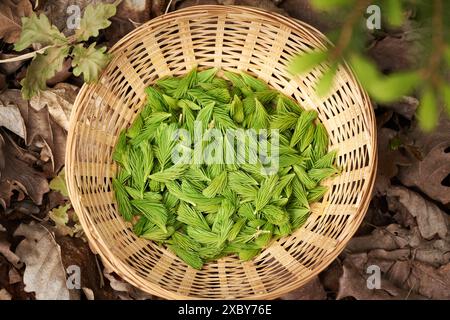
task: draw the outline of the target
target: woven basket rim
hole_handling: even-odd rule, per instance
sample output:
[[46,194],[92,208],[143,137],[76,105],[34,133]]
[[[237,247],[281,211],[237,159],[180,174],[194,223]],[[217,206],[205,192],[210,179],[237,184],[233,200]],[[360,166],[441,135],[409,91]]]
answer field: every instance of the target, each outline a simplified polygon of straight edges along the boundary
[[[213,11],[232,11],[237,10],[242,11],[260,16],[264,16],[296,31],[309,31],[321,41],[332,45],[328,38],[324,36],[321,32],[307,23],[284,16],[280,14],[257,8],[244,6],[200,5],[186,8],[162,15],[146,22],[123,37],[108,51],[113,54],[119,52],[122,47],[138,33],[150,25],[155,26],[163,24],[169,20],[188,15],[192,12],[197,13],[202,12],[209,13]],[[179,294],[157,285],[152,288],[149,284],[144,285],[138,277],[124,271],[128,269],[128,265],[116,258],[108,246],[96,233],[84,215],[79,214],[81,224],[89,241],[92,250],[101,256],[106,268],[112,269],[117,274],[125,280],[138,288],[151,294],[171,299],[203,299],[187,295]],[[358,87],[358,91],[366,101],[367,112],[368,118],[364,117],[365,124],[371,137],[370,145],[371,151],[369,165],[372,169],[370,178],[362,195],[361,203],[351,229],[347,231],[341,242],[346,244],[354,234],[361,223],[369,205],[372,192],[374,185],[377,168],[377,152],[375,115],[369,97],[356,78],[351,68],[347,63],[343,62],[342,66],[347,70],[348,75]],[[324,269],[344,250],[345,245],[334,249],[321,259],[328,261],[326,265],[315,269],[299,283],[295,281],[290,285],[273,291],[248,297],[248,299],[274,299],[305,284]],[[85,83],[80,90],[74,103],[70,119],[70,126],[67,141],[73,141],[75,133],[74,125],[82,110],[79,106],[91,85]],[[78,194],[75,189],[76,184],[69,171],[66,175],[66,183],[68,187],[69,195],[77,212],[83,212]],[[67,147],[65,164],[66,168],[73,168],[70,156],[71,148]]]

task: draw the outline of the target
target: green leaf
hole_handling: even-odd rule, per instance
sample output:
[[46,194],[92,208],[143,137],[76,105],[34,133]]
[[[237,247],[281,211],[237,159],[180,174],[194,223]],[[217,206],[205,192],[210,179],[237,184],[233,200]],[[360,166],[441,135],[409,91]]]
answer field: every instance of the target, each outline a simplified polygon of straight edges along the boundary
[[53,45],[62,46],[68,43],[66,37],[58,30],[56,26],[52,25],[46,15],[42,14],[38,16],[33,12],[29,17],[22,17],[22,29],[21,34],[19,39],[14,46],[14,50],[18,51],[22,51],[30,46],[35,43],[39,43],[43,46]]
[[265,179],[261,184],[261,186],[258,191],[256,196],[255,203],[255,211],[257,212],[259,211],[267,205],[272,197],[273,193],[275,189],[279,179],[277,175],[272,175]]
[[170,181],[181,178],[188,168],[190,166],[186,165],[175,165],[171,167],[162,171],[154,173],[149,176],[149,179],[164,183]]
[[287,212],[276,206],[272,205],[267,205],[261,210],[269,223],[280,226],[289,222],[289,217],[287,213]]
[[143,232],[142,233],[141,237],[148,240],[157,241],[163,241],[165,240],[173,234],[175,230],[173,226],[168,226],[166,231],[161,229],[156,225],[149,222],[148,222]]
[[242,100],[236,95],[234,95],[234,97],[230,105],[230,114],[235,122],[240,123],[242,123],[244,119],[244,112]]
[[183,97],[188,91],[191,88],[197,83],[197,69],[193,68],[188,74],[181,78],[181,79],[177,87],[174,92],[174,98],[179,99]]
[[314,168],[308,171],[308,176],[312,179],[317,182],[319,182],[325,179],[330,177],[338,172],[336,168],[330,167],[326,168]]
[[212,232],[205,229],[197,228],[188,225],[186,229],[187,229],[187,233],[190,237],[203,244],[212,245],[216,245],[218,241],[218,236],[217,234]]
[[354,54],[351,58],[351,62],[359,79],[370,95],[377,101],[383,103],[389,103],[397,100],[403,96],[409,94],[418,84],[422,80],[418,72],[400,72],[392,74],[388,76],[381,75],[377,69],[374,63],[365,58]]
[[209,69],[208,69],[198,72],[197,77],[198,82],[203,83],[211,83],[219,70],[218,68],[211,68]]
[[80,76],[82,73],[85,82],[90,83],[94,82],[98,79],[99,75],[109,62],[110,56],[106,51],[106,47],[99,48],[95,48],[96,43],[92,43],[87,49],[81,44],[75,45],[72,53],[73,57],[72,65],[74,68],[72,73],[76,76]]
[[176,245],[172,245],[168,247],[180,258],[188,265],[195,269],[200,270],[202,269],[203,263],[203,262],[198,253],[188,251]]
[[448,115],[450,116],[450,85],[442,85],[441,89],[443,102],[446,109]]
[[121,214],[126,221],[131,221],[132,216],[133,216],[131,204],[124,186],[123,186],[122,182],[117,179],[114,178],[112,181],[114,192],[115,190],[115,197],[118,205],[118,209]]
[[67,197],[69,196],[66,183],[65,180],[65,167],[63,167],[57,176],[50,181],[49,186],[50,189],[56,191],[60,192],[63,196]]
[[315,9],[320,10],[327,11],[334,10],[337,8],[348,6],[350,4],[354,2],[350,0],[312,0],[311,3]]
[[221,173],[212,180],[207,188],[202,191],[203,195],[208,198],[214,198],[217,194],[221,194],[224,189],[227,188],[227,183],[228,185],[227,178],[227,173],[228,172],[224,171]]
[[333,83],[337,70],[337,65],[334,64],[332,67],[328,68],[324,74],[322,76],[317,83],[316,88],[316,92],[319,97],[325,97],[330,91],[333,85]]
[[313,121],[317,116],[317,112],[313,110],[309,110],[311,111],[306,111],[301,114],[297,121],[295,129],[290,142],[290,146],[293,147],[303,139],[306,137],[310,140],[308,144],[312,141],[311,134],[311,127],[313,131],[314,129]]
[[71,207],[71,206],[70,202],[69,204],[59,206],[56,208],[52,209],[49,213],[49,215],[50,219],[54,221],[57,226],[65,226],[69,222],[69,218],[67,212]]
[[432,131],[436,126],[438,121],[438,117],[439,113],[438,113],[436,97],[434,92],[431,87],[424,88],[424,90],[420,99],[420,103],[417,112],[419,123],[423,131],[428,132]]
[[383,103],[388,103],[393,102],[397,100],[406,95],[410,94],[419,83],[420,83],[421,79],[420,75],[414,71],[412,72],[400,72],[392,74],[388,76],[384,76],[380,79],[367,87],[370,95],[376,100]]
[[307,197],[309,202],[315,202],[320,201],[328,190],[328,187],[324,186],[316,186],[316,187],[310,190],[309,191]]
[[255,91],[264,91],[269,89],[268,85],[263,81],[254,77],[247,73],[243,72],[240,73],[241,77],[246,85],[248,86]]
[[296,165],[293,166],[294,170],[294,171],[302,185],[304,185],[305,186],[307,190],[314,188],[317,184],[306,172],[304,168],[300,166]]
[[385,7],[383,12],[387,15],[387,19],[389,23],[390,24],[395,27],[398,27],[402,25],[404,19],[403,16],[403,11],[402,2],[398,0],[385,0]]
[[444,56],[447,66],[449,66],[450,68],[450,45],[446,45],[448,46],[446,47],[444,52]]
[[195,209],[184,203],[181,203],[178,209],[177,214],[178,212],[177,220],[186,224],[186,225],[201,229],[208,230],[210,230],[209,226],[205,219],[203,215]]
[[279,112],[273,116],[271,121],[270,122],[270,128],[273,129],[278,129],[281,131],[289,130],[294,129],[297,123],[298,119],[298,114],[291,112]]
[[116,14],[116,7],[118,3],[111,4],[99,3],[97,4],[89,4],[85,9],[83,16],[80,21],[80,28],[75,32],[75,36],[78,41],[85,41],[92,37],[97,37],[99,34],[99,30],[104,29],[111,25],[111,21],[107,20]]
[[167,208],[161,203],[152,200],[142,199],[136,199],[130,201],[133,206],[139,211],[151,222],[158,226],[162,231],[167,232],[166,224],[168,215]]
[[289,64],[288,67],[288,71],[294,75],[299,74],[305,73],[309,71],[313,68],[326,60],[328,56],[328,52],[324,51],[313,51],[311,52],[305,53],[295,56]]
[[306,221],[309,216],[310,209],[302,207],[297,207],[295,208],[291,208],[287,210],[288,213],[290,217],[291,224],[294,229],[296,229],[303,225]]
[[61,47],[50,47],[42,54],[38,53],[32,61],[27,70],[25,78],[21,81],[22,89],[22,95],[25,99],[29,99],[41,91],[47,89],[46,81],[54,76],[57,71],[61,70],[63,63],[69,52],[69,46],[63,46]]
[[374,83],[377,82],[380,75],[375,64],[371,61],[366,58],[356,54],[353,54],[350,58],[351,64],[358,78],[366,89]]
[[200,243],[199,243],[190,237],[185,234],[179,232],[175,232],[172,237],[174,244],[187,251],[198,251],[201,247]]

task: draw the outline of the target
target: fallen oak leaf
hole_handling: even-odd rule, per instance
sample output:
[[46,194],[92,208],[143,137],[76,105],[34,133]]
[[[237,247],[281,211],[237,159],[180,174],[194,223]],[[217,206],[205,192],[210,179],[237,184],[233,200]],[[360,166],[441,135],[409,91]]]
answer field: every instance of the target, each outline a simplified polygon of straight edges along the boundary
[[79,89],[78,87],[64,83],[58,83],[55,87],[42,92],[38,95],[32,97],[29,102],[31,107],[35,110],[39,111],[44,108],[47,107],[50,114],[57,124],[67,131],[69,126],[69,119],[72,107]]
[[30,15],[33,11],[31,4],[28,0],[3,0],[0,4],[0,39],[3,39],[6,43],[11,43],[15,42],[19,38],[21,30],[21,25],[20,21],[21,17]]
[[22,277],[19,273],[15,268],[11,268],[8,273],[9,283],[10,284],[14,284],[22,282]]
[[17,185],[24,193],[29,195],[33,202],[39,205],[42,204],[43,195],[49,191],[48,182],[45,175],[33,168],[31,164],[24,159],[30,154],[20,148],[6,135],[0,133],[0,165],[3,159],[4,166],[0,166],[0,181],[6,181]]
[[118,297],[123,300],[142,300],[153,299],[152,295],[145,292],[120,279],[117,279],[113,273],[113,271],[105,267],[103,274],[105,278],[109,280],[109,283],[112,289],[115,290]]
[[[18,60],[20,61],[16,61],[5,63],[1,63],[0,66],[0,71],[7,75],[10,75],[16,72],[26,61],[27,60]],[[1,53],[0,56],[0,60],[15,58],[19,56],[18,54],[9,54]]]
[[327,296],[325,291],[318,277],[316,276],[303,286],[288,293],[279,298],[285,300],[326,300]]
[[[52,24],[56,26],[61,32],[67,36],[69,36],[74,33],[73,25],[67,23],[68,19],[68,9],[70,6],[75,4],[73,0],[60,0],[56,1],[41,1],[41,8],[43,13],[48,17]],[[76,6],[80,9],[80,13],[83,13],[88,5],[103,2],[113,3],[115,0],[76,0]]]
[[390,142],[397,136],[398,132],[392,129],[386,128],[382,128],[378,130],[377,140],[379,161],[378,170],[375,185],[375,191],[381,195],[385,195],[391,184],[391,179],[397,175],[400,166],[406,166],[410,164],[410,159],[402,154],[398,149],[391,149]]
[[58,236],[56,233],[56,241],[61,248],[61,256],[63,265],[67,268],[74,265],[79,267],[81,275],[79,284],[83,292],[87,292],[82,287],[91,289],[96,299],[105,300],[110,300],[115,298],[113,290],[107,286],[104,285],[103,280],[102,269],[101,271],[96,257],[91,251],[88,243],[84,240],[79,238],[63,236]]
[[52,209],[49,213],[49,218],[53,221],[54,221],[57,227],[60,226],[66,227],[66,226],[69,221],[69,217],[67,211],[71,208],[71,204],[70,203],[68,204],[59,206],[59,207]]
[[3,95],[0,95],[0,125],[6,128],[20,137],[24,139],[26,138],[26,128],[25,123],[20,111],[19,107],[15,104],[11,103],[9,99],[5,101],[3,98]]
[[80,41],[86,41],[91,37],[95,37],[99,35],[99,30],[107,28],[111,23],[108,19],[116,14],[116,7],[120,1],[116,1],[115,3],[111,4],[106,3],[91,4],[87,6],[84,12],[83,16],[80,21],[80,26],[75,33],[75,37]]
[[2,301],[11,300],[12,298],[11,294],[5,289],[0,289],[0,301]]
[[387,193],[388,199],[391,199],[390,204],[390,208],[394,211],[400,211],[399,204],[413,216],[416,218],[419,230],[423,238],[427,239],[431,239],[436,235],[443,239],[447,236],[449,232],[450,218],[438,207],[434,204],[426,200],[415,192],[400,186],[392,186]]
[[6,229],[2,226],[0,225],[2,228],[2,230],[0,230],[0,254],[4,256],[8,261],[12,265],[16,268],[18,269],[22,268],[22,264],[19,257],[13,252],[10,249],[10,244],[6,239]]
[[72,73],[76,76],[80,76],[82,73],[85,82],[90,83],[97,80],[100,73],[108,63],[110,59],[110,55],[106,53],[106,47],[98,48],[100,49],[95,48],[96,43],[92,43],[87,49],[81,44],[74,46],[73,53],[73,58],[72,65],[74,68]]
[[417,187],[431,198],[440,202],[444,205],[450,203],[450,187],[443,182],[448,178],[450,171],[450,121],[444,116],[440,116],[441,120],[437,128],[431,134],[424,134],[419,128],[415,128],[410,135],[415,141],[415,146],[421,149],[423,156],[423,160],[415,159],[409,166],[401,167],[399,171],[398,177],[403,184],[409,187]]
[[26,265],[23,278],[26,292],[35,292],[36,300],[69,300],[71,296],[66,284],[66,272],[61,259],[61,250],[50,232],[44,226],[34,223],[27,224],[21,224],[14,233],[14,236],[23,236],[26,238],[20,242],[16,250],[16,253]]
[[21,51],[29,47],[35,43],[39,43],[43,46],[62,46],[68,43],[68,41],[64,35],[53,25],[50,22],[47,17],[43,14],[37,15],[33,12],[29,17],[22,17],[22,28],[19,40],[15,43],[14,48],[17,51]]
[[[42,92],[47,97],[53,99],[50,101],[44,98],[35,100],[31,103],[23,99],[19,90],[12,89],[4,91],[0,95],[0,102],[6,105],[15,106],[19,110],[25,126],[25,133],[24,138],[26,145],[41,149],[41,159],[44,163],[51,159],[50,168],[43,168],[52,175],[54,171],[59,171],[65,160],[65,151],[66,137],[67,133],[56,121],[64,122],[65,112],[70,112],[69,110],[63,111],[62,108],[71,108],[72,98],[74,101],[77,90],[70,85],[62,84],[55,87],[50,93]],[[53,97],[60,94],[60,98]],[[49,114],[51,109],[54,114]]]
[[368,283],[368,277],[372,274],[367,272],[367,267],[371,265],[375,265],[379,267],[382,272],[391,268],[394,262],[385,263],[381,260],[377,260],[369,259],[366,253],[361,253],[359,254],[353,254],[346,257],[343,263],[343,273],[339,281],[339,290],[336,297],[338,300],[348,297],[352,297],[359,300],[394,300],[417,299],[422,299],[426,298],[418,294],[413,293],[409,290],[398,287],[396,284],[387,277],[382,274],[380,274],[379,288],[369,288]]
[[68,191],[67,186],[65,180],[65,168],[62,168],[58,175],[54,178],[51,180],[49,185],[50,189],[56,191],[60,192],[63,196],[68,197]]
[[69,46],[60,46],[58,47],[50,47],[43,53],[38,53],[32,61],[27,70],[25,78],[20,82],[22,86],[22,94],[25,99],[30,99],[35,95],[47,88],[46,81],[54,76],[62,67],[66,57],[69,53]]

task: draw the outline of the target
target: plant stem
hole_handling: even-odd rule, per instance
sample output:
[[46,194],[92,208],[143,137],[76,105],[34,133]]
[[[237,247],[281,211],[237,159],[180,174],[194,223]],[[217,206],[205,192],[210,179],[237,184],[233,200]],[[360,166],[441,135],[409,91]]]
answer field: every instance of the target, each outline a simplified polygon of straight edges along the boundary
[[354,26],[360,18],[365,7],[369,4],[370,0],[357,0],[354,8],[348,16],[347,15],[346,21],[342,27],[342,30],[340,34],[336,45],[331,52],[330,57],[331,60],[334,61],[338,60],[347,47],[351,40],[353,33]]

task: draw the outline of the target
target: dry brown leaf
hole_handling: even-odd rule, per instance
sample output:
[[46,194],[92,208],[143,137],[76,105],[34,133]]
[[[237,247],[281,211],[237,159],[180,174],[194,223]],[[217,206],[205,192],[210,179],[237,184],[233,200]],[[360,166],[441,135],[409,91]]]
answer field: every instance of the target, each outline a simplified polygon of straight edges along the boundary
[[[7,75],[10,75],[16,72],[26,61],[27,60],[19,60],[21,61],[17,61],[5,63],[1,63],[0,66],[0,71]],[[19,56],[19,54],[10,54],[0,53],[0,60],[14,58]]]
[[0,3],[0,39],[4,38],[2,39],[8,43],[12,43],[17,41],[20,35],[21,29],[21,17],[30,15],[33,12],[31,4],[29,0],[3,0]]
[[366,252],[370,250],[377,249],[393,250],[406,247],[407,246],[420,243],[420,236],[410,232],[409,230],[403,229],[400,225],[392,224],[384,228],[377,228],[369,235],[352,238],[348,243],[345,250],[351,253],[357,253]]
[[439,268],[435,268],[426,264],[418,262],[414,262],[413,266],[409,280],[410,284],[409,283],[410,287],[415,288],[421,294],[431,299],[441,299],[450,300],[450,264],[447,264]]
[[[362,253],[358,254],[353,254],[346,257],[343,264],[343,273],[339,283],[339,290],[337,295],[337,299],[342,299],[348,297],[352,297],[359,300],[394,300],[417,299],[424,299],[421,295],[414,293],[410,290],[398,287],[393,281],[383,275],[386,272],[394,265],[394,262],[386,262],[382,260],[377,260],[369,259],[366,253]],[[371,265],[375,265],[379,266],[382,273],[380,279],[380,289],[370,289],[367,284],[367,279],[373,273],[367,273],[367,267]]]
[[11,96],[4,93],[0,94],[0,125],[6,128],[16,134],[21,138],[26,139],[26,128],[24,120],[21,113],[21,108],[24,108],[24,106],[19,106],[16,99],[11,99]]
[[14,284],[22,282],[22,278],[18,271],[14,268],[11,268],[8,273],[9,280],[9,284]]
[[397,136],[398,132],[394,130],[387,128],[382,128],[378,130],[378,144],[378,158],[379,156],[377,174],[375,185],[375,192],[381,195],[385,195],[387,190],[391,184],[390,179],[397,175],[398,171],[398,166],[402,166],[409,165],[411,161],[409,158],[401,154],[400,150],[392,150],[390,147],[390,140]]
[[295,18],[305,22],[309,24],[323,32],[325,32],[337,29],[342,25],[343,16],[334,11],[330,12],[320,12],[312,7],[311,0],[285,0],[281,2],[280,7],[284,9],[289,15]]
[[23,236],[26,238],[17,246],[16,253],[26,265],[23,279],[26,292],[35,292],[36,299],[41,300],[66,300],[70,299],[70,294],[66,284],[66,272],[62,263],[60,247],[55,241],[51,233],[41,225],[32,223],[30,224],[21,224],[14,234],[14,236]]
[[11,294],[5,289],[0,289],[0,301],[11,300],[12,298]]
[[398,36],[393,36],[389,35],[373,44],[369,50],[369,54],[375,61],[380,69],[385,72],[390,72],[404,70],[418,63],[420,58],[420,51],[417,45],[417,39],[410,39],[405,33]]
[[390,209],[395,212],[402,210],[406,210],[410,214],[416,219],[419,230],[423,238],[427,239],[431,239],[436,235],[443,239],[448,235],[449,231],[450,219],[448,215],[437,207],[436,205],[426,200],[415,192],[400,186],[392,186],[388,192],[388,197],[390,205]]
[[316,276],[311,280],[303,286],[286,294],[281,297],[282,300],[326,300],[327,296],[325,291],[318,277]]
[[81,287],[86,296],[87,294],[83,287],[92,290],[93,294],[97,300],[106,300],[117,299],[112,289],[105,285],[104,283],[102,272],[95,256],[91,251],[87,242],[82,239],[56,235],[56,241],[61,248],[62,262],[66,268],[72,265],[80,266],[81,278]]
[[411,137],[415,140],[416,146],[422,150],[423,156],[422,161],[416,159],[410,166],[402,167],[398,176],[402,183],[407,186],[414,186],[418,188],[430,197],[444,204],[450,203],[450,186],[444,185],[444,181],[448,176],[450,172],[450,121],[445,116],[441,116],[441,120],[439,126],[430,134],[424,134],[418,127],[411,133]]
[[82,290],[87,300],[95,300],[95,298],[94,293],[92,289],[86,287],[82,287]]
[[392,110],[398,114],[399,114],[410,120],[412,119],[419,105],[419,101],[417,98],[409,96],[403,96],[399,101],[389,104],[382,106],[384,107]]
[[117,297],[122,300],[142,300],[153,299],[152,295],[147,293],[116,277],[112,270],[105,267],[103,273],[106,279],[108,279],[110,285],[112,289],[116,291]]
[[20,269],[23,266],[21,262],[19,257],[13,252],[10,249],[10,243],[7,241],[6,236],[6,231],[7,231],[1,224],[0,226],[0,254],[4,256],[7,260],[12,265],[16,268]]
[[54,88],[41,92],[40,95],[34,96],[30,101],[30,105],[34,110],[39,111],[47,108],[50,115],[55,121],[56,123],[67,131],[69,126],[69,119],[73,104],[77,95],[79,88],[75,86],[65,83],[59,83]]
[[[45,175],[34,168],[33,165],[36,159],[30,154],[16,145],[9,136],[0,134],[0,180],[7,183],[17,185],[25,194],[29,195],[33,202],[39,205],[42,204],[43,195],[49,191],[48,182]],[[1,164],[3,161],[3,167]]]
[[[59,171],[64,163],[64,159],[66,139],[67,134],[61,126],[68,126],[68,116],[77,93],[78,88],[71,85],[62,83],[47,91],[42,93],[42,98],[35,97],[30,103],[22,99],[20,91],[14,89],[6,91],[0,94],[0,100],[4,106],[16,107],[15,112],[16,116],[19,109],[25,128],[25,133],[22,137],[25,139],[26,145],[41,149],[41,161],[45,162],[49,161],[50,165],[44,171],[52,173]],[[17,119],[20,125],[20,119]]]
[[115,16],[111,18],[112,24],[110,27],[105,30],[105,34],[108,41],[108,45],[111,46],[132,30],[135,28],[135,24],[140,24],[147,21],[151,19],[152,5],[154,1],[148,0],[123,0],[117,8],[117,12]]

